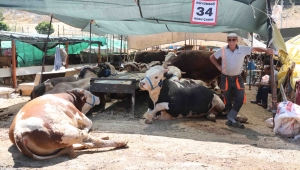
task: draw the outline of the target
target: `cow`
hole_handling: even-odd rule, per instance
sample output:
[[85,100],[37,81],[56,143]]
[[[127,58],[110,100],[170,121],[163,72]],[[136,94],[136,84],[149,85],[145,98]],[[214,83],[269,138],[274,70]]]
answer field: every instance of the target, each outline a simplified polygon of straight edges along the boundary
[[168,53],[165,58],[165,62],[169,62],[173,60],[175,57],[176,59],[177,54],[176,56],[175,52],[168,52]]
[[122,68],[119,69],[120,73],[129,73],[133,71],[140,71],[141,69],[139,64],[135,62],[126,62],[128,63],[124,63]]
[[[219,77],[220,77],[221,73],[213,64],[210,60],[210,55],[214,53],[215,52],[210,51],[198,50],[194,50],[190,51],[185,51],[180,54],[166,64],[170,66],[170,65],[178,67],[181,71],[185,72],[187,74],[182,75],[183,78],[188,78],[196,80],[201,80],[208,84],[214,85],[213,86],[213,88],[218,89],[217,83],[211,83],[215,80]],[[217,63],[221,64],[221,59],[219,59]]]
[[[145,90],[149,92],[150,99],[148,103],[148,111],[143,115],[146,119],[145,123],[152,123],[154,119],[164,120],[168,120],[174,118],[184,116],[196,115],[205,116],[210,120],[215,121],[215,116],[220,113],[222,113],[225,108],[225,106],[221,99],[209,89],[203,86],[195,84],[193,85],[185,86],[185,84],[168,80],[172,75],[167,74],[168,70],[161,66],[155,66],[146,71],[144,79],[140,81],[139,86],[141,90]],[[159,116],[158,112],[161,111]]]
[[48,91],[52,90],[54,86],[58,84],[58,83],[65,82],[73,82],[78,80],[78,77],[58,77],[54,78],[48,79],[42,83],[35,86],[30,95],[31,100],[44,94]]
[[9,130],[9,137],[12,143],[16,145],[20,152],[33,159],[42,160],[54,158],[59,156],[67,154],[72,157],[76,156],[74,149],[86,149],[106,147],[123,147],[127,145],[127,141],[116,141],[108,140],[108,137],[100,138],[92,136],[89,132],[92,126],[92,121],[85,116],[84,110],[88,109],[100,103],[100,100],[89,92],[81,89],[73,89],[65,93],[44,95],[33,100],[24,105],[14,118]]
[[167,55],[167,52],[165,51],[157,51],[159,52],[153,51],[146,51],[144,52],[136,52],[134,59],[135,62],[140,63],[151,63],[153,61],[158,61],[163,62],[165,59],[165,55]]
[[167,75],[168,74],[173,76],[168,80],[175,81],[179,82],[182,77],[182,74],[185,74],[185,72],[182,72],[178,67],[174,66],[169,66],[167,67],[168,69]]
[[31,100],[44,94],[52,94],[66,91],[76,87],[81,88],[88,90],[89,88],[89,84],[90,78],[107,77],[107,76],[113,74],[111,73],[116,74],[115,68],[111,65],[109,63],[105,63],[105,64],[101,63],[98,67],[98,65],[94,66],[88,66],[78,67],[74,69],[76,70],[80,70],[78,77],[61,77],[49,79],[42,83],[36,86],[30,94]]

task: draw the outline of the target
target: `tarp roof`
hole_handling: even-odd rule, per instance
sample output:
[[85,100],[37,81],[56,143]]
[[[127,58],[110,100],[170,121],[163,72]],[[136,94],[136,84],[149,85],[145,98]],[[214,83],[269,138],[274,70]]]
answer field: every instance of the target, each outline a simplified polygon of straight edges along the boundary
[[[187,33],[177,32],[174,32],[170,33],[163,33],[147,35],[131,35],[127,37],[128,43],[128,49],[135,49],[139,50],[147,48],[158,45],[169,44],[176,42],[187,40],[187,44],[189,44],[188,40],[190,39],[195,40],[202,40],[200,45],[205,45],[207,41],[212,41],[227,42],[227,33]],[[241,44],[242,40],[240,36],[239,39],[238,43]],[[218,43],[217,42],[218,46],[223,44],[225,43]],[[248,34],[244,35],[242,36],[244,37],[248,37]],[[184,43],[180,45],[182,45],[185,43],[183,42]]]
[[95,21],[91,29],[93,34],[101,34],[106,33],[124,35],[131,35],[152,34],[166,32],[176,32],[207,33],[235,31],[245,30],[249,32],[254,32],[260,34],[262,38],[267,39],[267,28],[266,1],[262,0],[240,0],[218,1],[218,9],[217,22],[216,26],[199,25],[190,23],[190,19],[192,8],[192,0],[107,0],[74,0],[70,1],[52,0],[1,0],[0,7],[23,10],[40,14],[52,15],[57,19],[65,23],[75,27],[80,28],[84,31],[90,31],[89,23],[91,19]]
[[[43,34],[36,34],[24,33],[5,31],[0,31],[0,39],[1,41],[5,41],[18,40],[32,45],[36,47],[41,50],[43,50],[45,43],[47,39],[47,35]],[[48,49],[56,47],[58,44],[62,44],[67,42],[70,44],[72,44],[84,42],[89,43],[90,41],[86,39],[73,38],[65,37],[49,36]],[[91,41],[91,44],[98,44],[102,45],[102,46],[106,44],[106,41],[104,37],[102,41]]]

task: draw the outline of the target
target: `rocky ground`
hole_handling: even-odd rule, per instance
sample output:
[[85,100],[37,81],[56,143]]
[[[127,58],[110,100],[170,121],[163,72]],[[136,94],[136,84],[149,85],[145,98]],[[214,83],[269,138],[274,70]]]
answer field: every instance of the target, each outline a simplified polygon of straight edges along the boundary
[[22,106],[28,102],[29,97],[21,97],[15,94],[12,99],[0,99],[0,115],[2,115],[0,123],[0,169],[83,169],[139,169],[190,169],[269,169],[299,169],[300,164],[299,159],[300,150],[299,141],[281,137],[273,133],[272,130],[265,121],[273,115],[271,113],[256,105],[249,103],[249,101],[255,97],[256,91],[253,86],[250,92],[247,86],[246,90],[248,101],[242,108],[240,114],[248,117],[249,119],[245,129],[239,129],[226,126],[225,123],[226,119],[220,118],[215,122],[208,121],[204,118],[185,118],[168,121],[155,121],[152,125],[145,124],[141,117],[147,108],[147,93],[138,91],[136,100],[135,117],[130,115],[131,109],[131,105],[130,100],[114,100],[106,105],[106,110],[94,109],[93,114],[87,115],[93,122],[93,130],[91,133],[96,136],[108,136],[112,139],[128,140],[128,147],[121,149],[106,148],[78,151],[76,158],[70,158],[67,156],[63,156],[49,160],[39,161],[31,159],[21,154],[15,145],[14,147],[8,137],[8,129],[14,116]]

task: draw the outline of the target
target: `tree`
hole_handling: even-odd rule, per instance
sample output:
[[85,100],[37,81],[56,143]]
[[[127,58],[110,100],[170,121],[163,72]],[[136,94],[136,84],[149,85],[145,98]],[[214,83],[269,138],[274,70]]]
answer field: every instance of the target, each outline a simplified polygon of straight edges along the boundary
[[0,30],[5,31],[9,31],[10,29],[8,25],[2,21],[0,21]]
[[3,13],[4,12],[0,11],[0,21],[3,21],[4,19]]
[[[48,34],[49,26],[50,23],[48,22],[42,22],[38,24],[35,28],[36,31],[40,34]],[[51,23],[50,34],[54,33],[54,28],[52,24]]]

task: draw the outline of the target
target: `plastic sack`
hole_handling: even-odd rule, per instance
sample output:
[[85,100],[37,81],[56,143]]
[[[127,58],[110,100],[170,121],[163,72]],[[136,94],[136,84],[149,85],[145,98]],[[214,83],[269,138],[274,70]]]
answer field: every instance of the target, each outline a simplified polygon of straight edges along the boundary
[[273,131],[274,132],[279,134],[285,137],[293,137],[300,134],[300,106],[289,101],[285,101],[280,103],[279,103],[276,114],[274,119],[275,125]]

